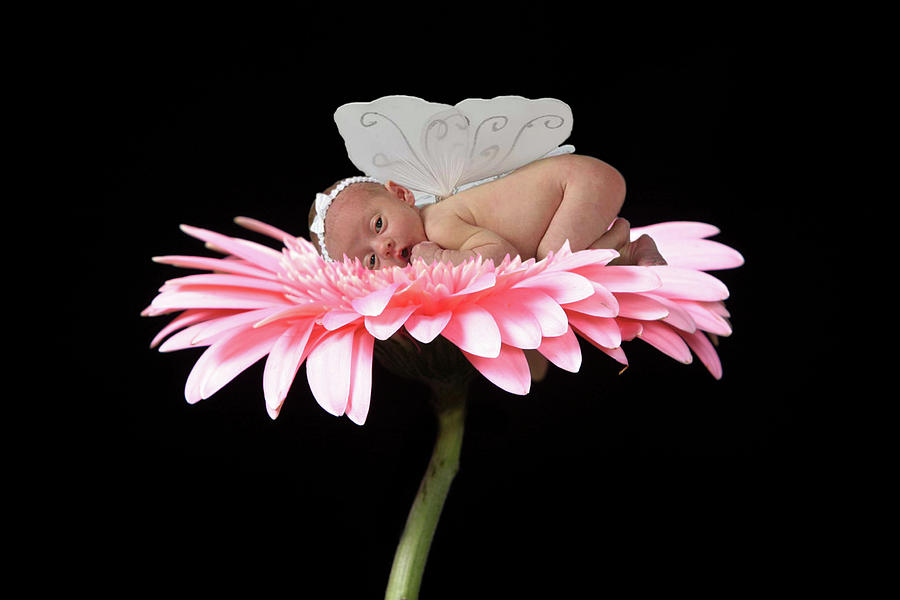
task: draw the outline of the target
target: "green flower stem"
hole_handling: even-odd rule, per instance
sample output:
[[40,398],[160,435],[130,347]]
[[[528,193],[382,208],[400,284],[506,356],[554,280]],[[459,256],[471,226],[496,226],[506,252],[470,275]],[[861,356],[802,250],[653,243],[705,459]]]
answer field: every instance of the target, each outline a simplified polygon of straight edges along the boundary
[[464,427],[466,407],[466,385],[435,388],[434,404],[438,423],[436,441],[431,458],[408,516],[405,527],[396,551],[385,598],[389,600],[417,600],[418,594],[428,554],[443,506],[453,480],[458,470]]

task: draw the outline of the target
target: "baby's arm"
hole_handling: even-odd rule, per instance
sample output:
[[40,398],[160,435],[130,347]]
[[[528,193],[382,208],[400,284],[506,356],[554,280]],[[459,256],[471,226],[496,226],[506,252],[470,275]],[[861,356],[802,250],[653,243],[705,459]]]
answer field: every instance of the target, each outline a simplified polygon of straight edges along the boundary
[[445,214],[435,223],[426,223],[426,234],[429,240],[413,247],[410,259],[422,258],[427,262],[439,261],[448,262],[457,265],[479,255],[485,259],[491,259],[497,264],[503,260],[507,254],[513,257],[519,254],[518,250],[507,240],[493,231],[470,224],[453,213]]

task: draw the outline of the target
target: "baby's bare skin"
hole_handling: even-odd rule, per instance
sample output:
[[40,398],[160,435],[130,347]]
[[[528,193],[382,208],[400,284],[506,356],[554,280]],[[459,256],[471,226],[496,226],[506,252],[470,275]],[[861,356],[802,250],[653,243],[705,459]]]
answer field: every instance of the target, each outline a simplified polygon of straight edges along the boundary
[[339,195],[326,217],[326,244],[331,255],[357,257],[369,268],[408,264],[411,259],[422,258],[427,262],[442,261],[458,264],[477,255],[499,263],[507,255],[541,259],[560,248],[567,239],[572,251],[594,248],[615,248],[620,255],[613,264],[665,265],[651,238],[644,236],[630,243],[628,221],[616,218],[625,197],[625,183],[620,174],[606,163],[587,156],[565,155],[538,160],[494,181],[470,188],[432,205],[415,207],[413,193],[397,183],[352,185]]
[[469,189],[423,209],[421,213],[429,242],[413,248],[412,257],[459,263],[477,254],[498,262],[508,255],[542,259],[568,241],[572,251],[594,248],[611,248],[619,250],[621,264],[665,264],[651,238],[644,236],[633,243],[629,243],[629,224],[623,219],[615,220],[625,197],[625,183],[620,174],[606,163],[589,157],[570,155],[539,160],[497,180]]

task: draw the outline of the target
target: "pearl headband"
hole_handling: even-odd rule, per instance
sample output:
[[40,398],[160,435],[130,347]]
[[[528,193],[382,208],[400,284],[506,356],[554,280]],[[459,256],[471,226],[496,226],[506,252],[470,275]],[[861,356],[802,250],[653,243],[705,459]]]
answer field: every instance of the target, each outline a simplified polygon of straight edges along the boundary
[[377,179],[363,176],[355,176],[340,181],[329,194],[317,193],[315,203],[316,215],[310,227],[310,232],[316,233],[323,258],[328,262],[335,261],[329,255],[325,246],[325,219],[328,209],[339,193],[352,184],[365,182],[374,183],[380,183]]

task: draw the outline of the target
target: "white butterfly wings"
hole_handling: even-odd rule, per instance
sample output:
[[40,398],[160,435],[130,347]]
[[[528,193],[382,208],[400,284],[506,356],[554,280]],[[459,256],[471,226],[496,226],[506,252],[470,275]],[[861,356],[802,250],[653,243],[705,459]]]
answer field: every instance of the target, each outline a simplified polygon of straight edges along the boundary
[[572,111],[564,102],[549,98],[532,100],[517,96],[505,96],[492,99],[466,99],[455,106],[429,102],[412,96],[387,96],[371,102],[345,104],[335,112],[334,119],[345,142],[349,158],[360,171],[382,181],[392,180],[413,190],[441,197],[449,196],[462,185],[513,170],[544,156],[568,138],[572,129]]

